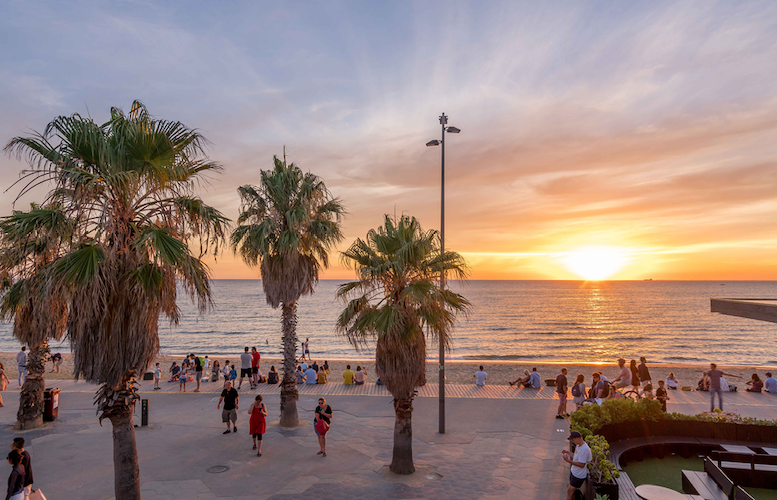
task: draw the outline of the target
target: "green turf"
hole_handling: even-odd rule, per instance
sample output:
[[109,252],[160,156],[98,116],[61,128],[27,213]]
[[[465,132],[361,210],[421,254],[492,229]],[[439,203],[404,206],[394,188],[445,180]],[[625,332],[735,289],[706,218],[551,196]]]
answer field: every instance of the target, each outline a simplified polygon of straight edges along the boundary
[[[699,458],[684,458],[677,456],[662,458],[650,458],[640,462],[629,463],[624,469],[635,486],[643,484],[653,484],[663,486],[677,491],[682,492],[681,470],[688,470],[703,471],[703,460]],[[777,489],[745,488],[757,500],[777,500]]]

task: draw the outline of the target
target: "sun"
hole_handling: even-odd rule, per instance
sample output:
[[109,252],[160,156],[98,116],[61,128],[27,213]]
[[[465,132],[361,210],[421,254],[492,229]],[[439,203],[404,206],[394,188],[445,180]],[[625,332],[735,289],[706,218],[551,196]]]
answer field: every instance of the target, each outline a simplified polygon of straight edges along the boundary
[[571,272],[588,281],[596,281],[606,279],[622,269],[629,259],[623,252],[616,248],[611,247],[593,246],[589,246],[576,249],[566,253],[561,259],[565,267]]

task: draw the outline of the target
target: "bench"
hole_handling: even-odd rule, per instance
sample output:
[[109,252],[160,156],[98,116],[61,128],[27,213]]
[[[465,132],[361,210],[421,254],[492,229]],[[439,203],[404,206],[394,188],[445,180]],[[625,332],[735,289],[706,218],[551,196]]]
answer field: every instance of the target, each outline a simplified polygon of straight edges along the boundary
[[734,500],[755,500],[752,496],[745,491],[742,487],[737,485],[734,491],[734,494],[732,498]]
[[729,500],[735,489],[734,483],[728,477],[709,457],[705,457],[704,464],[704,472],[682,470],[682,486],[685,493],[701,496],[706,500]]
[[777,484],[777,456],[770,455],[743,453],[733,453],[714,450],[710,453],[711,459],[716,462],[719,468],[738,484],[745,485],[751,487],[769,487],[774,484]]

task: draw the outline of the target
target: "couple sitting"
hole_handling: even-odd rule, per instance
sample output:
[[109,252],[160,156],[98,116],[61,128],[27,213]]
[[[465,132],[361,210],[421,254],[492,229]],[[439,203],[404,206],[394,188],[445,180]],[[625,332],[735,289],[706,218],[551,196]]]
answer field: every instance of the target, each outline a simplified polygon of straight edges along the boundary
[[521,377],[509,383],[510,387],[511,386],[518,384],[526,388],[541,389],[541,381],[540,376],[536,368],[533,368],[531,374],[528,370],[524,370],[524,377]]

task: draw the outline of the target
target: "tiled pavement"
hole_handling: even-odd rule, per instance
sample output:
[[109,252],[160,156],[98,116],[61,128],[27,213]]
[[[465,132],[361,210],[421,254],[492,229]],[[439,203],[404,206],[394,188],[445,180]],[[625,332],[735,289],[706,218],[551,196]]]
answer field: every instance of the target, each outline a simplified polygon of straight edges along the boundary
[[[414,404],[414,457],[419,472],[403,478],[384,471],[392,452],[393,411],[390,397],[378,393],[386,389],[372,385],[346,387],[341,384],[301,387],[299,409],[303,425],[292,431],[277,426],[279,397],[275,394],[264,394],[271,420],[264,442],[263,457],[256,457],[251,448],[245,412],[256,391],[242,391],[238,433],[225,436],[216,405],[219,384],[207,383],[201,393],[177,394],[169,389],[154,391],[144,384],[140,394],[150,402],[150,426],[136,430],[144,500],[201,499],[280,499],[420,498],[549,499],[562,498],[569,470],[559,457],[568,431],[567,421],[554,419],[555,405],[553,390],[530,391],[498,386],[448,386],[447,434],[438,434],[436,386],[427,384]],[[49,499],[109,499],[113,494],[111,425],[99,426],[92,403],[93,385],[68,381],[52,383],[62,389],[59,420],[38,430],[16,433],[8,426],[13,423],[19,394],[4,392],[5,408],[0,409],[3,438],[7,443],[15,434],[27,437],[35,464],[36,482]],[[316,456],[318,445],[309,420],[319,394],[324,395],[337,414],[329,435],[329,457]],[[748,415],[774,419],[777,396],[738,393],[725,395],[727,406]],[[707,409],[707,393],[672,393],[669,410],[695,413]],[[224,473],[206,472],[212,466],[228,466]],[[363,392],[374,397],[358,397]],[[258,391],[270,390],[265,384]]]

